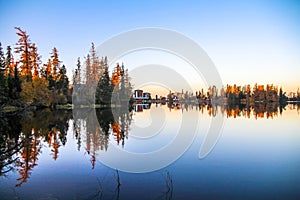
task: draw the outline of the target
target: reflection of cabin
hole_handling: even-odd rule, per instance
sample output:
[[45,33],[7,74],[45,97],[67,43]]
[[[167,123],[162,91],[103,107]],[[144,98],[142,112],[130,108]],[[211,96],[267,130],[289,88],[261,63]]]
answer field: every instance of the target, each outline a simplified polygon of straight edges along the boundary
[[151,98],[151,94],[147,92],[144,92],[143,94],[143,98],[146,99],[150,99]]
[[145,109],[146,110],[151,108],[151,104],[136,104],[135,106],[135,110],[134,108],[135,112],[141,112]]
[[147,92],[143,92],[143,90],[134,90],[134,94],[133,96],[135,100],[147,100],[151,99],[151,93]]
[[143,111],[143,107],[142,104],[136,104],[135,107],[135,112],[142,112]]

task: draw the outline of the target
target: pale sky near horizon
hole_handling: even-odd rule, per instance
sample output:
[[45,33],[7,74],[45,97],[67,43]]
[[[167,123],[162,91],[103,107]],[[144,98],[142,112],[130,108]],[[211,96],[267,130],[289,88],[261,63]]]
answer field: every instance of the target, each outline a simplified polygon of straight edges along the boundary
[[27,31],[30,36],[32,42],[36,43],[43,62],[47,60],[53,47],[57,47],[61,59],[67,68],[69,77],[71,77],[71,72],[76,66],[77,57],[81,57],[81,61],[88,52],[93,41],[96,47],[109,38],[122,32],[138,28],[149,27],[156,27],[174,30],[192,39],[202,47],[213,61],[219,72],[224,84],[236,84],[240,85],[249,84],[253,85],[257,82],[263,84],[272,83],[283,86],[285,91],[296,91],[300,84],[300,1],[281,1],[277,0],[271,1],[264,0],[240,1],[157,1],[97,1],[89,0],[61,1],[57,0],[49,1],[6,1],[0,0],[0,41],[4,49],[9,45],[14,46],[18,39],[14,27],[18,26]]

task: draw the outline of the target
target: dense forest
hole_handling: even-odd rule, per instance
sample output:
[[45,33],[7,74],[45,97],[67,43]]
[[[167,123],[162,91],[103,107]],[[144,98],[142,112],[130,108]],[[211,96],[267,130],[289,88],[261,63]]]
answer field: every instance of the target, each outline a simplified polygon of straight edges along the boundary
[[55,47],[51,50],[51,55],[46,64],[41,64],[41,57],[38,52],[38,49],[35,43],[31,42],[29,35],[25,31],[18,27],[15,28],[19,39],[14,50],[9,46],[7,46],[6,54],[4,55],[2,46],[0,46],[0,91],[1,95],[0,104],[3,107],[7,105],[21,107],[28,105],[32,105],[40,107],[47,107],[59,104],[64,104],[70,101],[69,80],[66,74],[66,69],[65,65],[61,65],[62,62],[60,61],[58,51]]
[[99,58],[96,52],[93,42],[90,51],[84,59],[83,66],[79,57],[76,68],[73,72],[72,83],[67,76],[67,71],[66,67],[60,59],[58,51],[56,47],[51,50],[51,54],[46,63],[41,63],[41,56],[38,52],[37,45],[33,42],[25,31],[18,27],[16,27],[17,34],[19,38],[14,49],[7,45],[5,54],[0,42],[0,109],[9,108],[40,107],[49,107],[54,108],[58,105],[72,104],[72,98],[73,88],[84,90],[85,96],[89,101],[88,104],[109,104],[111,100],[112,92],[120,93],[126,99],[130,98],[132,88],[128,74],[128,70],[125,69],[123,63],[120,67],[119,63],[113,70],[111,77],[109,73],[107,57]]

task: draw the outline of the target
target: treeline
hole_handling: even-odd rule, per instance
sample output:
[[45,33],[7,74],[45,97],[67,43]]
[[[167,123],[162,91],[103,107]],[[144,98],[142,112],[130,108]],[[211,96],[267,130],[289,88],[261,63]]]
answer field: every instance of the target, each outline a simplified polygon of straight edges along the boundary
[[[203,91],[198,93],[196,92],[197,99],[202,99],[221,100],[221,102],[225,102],[237,104],[242,103],[268,102],[276,102],[280,103],[285,104],[289,99],[286,94],[280,86],[279,90],[278,87],[271,84],[263,85],[259,85],[256,83],[252,88],[249,84],[244,86],[232,85],[227,84],[226,87],[221,88],[219,93],[216,86],[209,87],[207,93],[203,95]],[[299,97],[299,91],[298,94]]]
[[117,99],[128,103],[132,96],[132,86],[130,82],[130,78],[128,74],[128,69],[125,69],[123,63],[121,66],[117,63],[112,72],[110,77],[108,61],[107,57],[103,57],[99,58],[96,52],[95,48],[94,43],[92,43],[90,51],[84,59],[84,63],[82,67],[80,56],[77,60],[77,66],[73,73],[73,102],[75,106],[82,105],[90,105],[97,104],[109,106],[112,103],[121,103],[112,101],[113,94],[117,95]]
[[29,36],[25,31],[18,27],[16,27],[17,34],[19,38],[14,49],[9,46],[7,46],[5,55],[0,42],[0,109],[8,106],[23,107],[29,106],[44,107],[50,107],[54,108],[58,105],[72,104],[74,99],[76,105],[92,105],[97,104],[106,105],[110,105],[113,94],[117,95],[118,100],[128,101],[132,95],[132,87],[127,69],[122,65],[117,64],[113,69],[110,77],[109,70],[108,61],[107,57],[103,57],[99,58],[96,52],[93,42],[90,51],[84,59],[83,65],[78,57],[76,69],[73,71],[72,84],[69,84],[66,67],[59,58],[58,50],[54,47],[51,51],[51,54],[47,62],[43,64],[41,61],[41,56],[38,52],[36,44],[31,41]]
[[54,106],[58,104],[65,104],[71,101],[71,94],[69,88],[69,82],[65,65],[61,65],[61,62],[59,58],[58,51],[55,47],[51,50],[51,55],[47,63],[42,64],[41,59],[41,55],[39,55],[37,47],[35,43],[31,42],[29,35],[27,35],[25,31],[18,27],[16,27],[17,34],[19,38],[14,49],[11,48],[11,46],[7,46],[5,56],[0,42],[0,106],[3,107],[7,105],[11,105],[21,107],[27,105],[31,105],[39,107],[47,107]]
[[282,88],[278,89],[278,87],[273,85],[274,84],[267,84],[266,86],[262,85],[258,85],[256,83],[252,89],[250,85],[244,86],[239,86],[235,85],[231,86],[232,85],[227,85],[225,92],[225,93],[221,94],[221,96],[225,96],[228,100],[229,103],[247,103],[264,102],[268,103],[269,102],[276,102],[281,104],[285,104],[288,100],[288,98]]

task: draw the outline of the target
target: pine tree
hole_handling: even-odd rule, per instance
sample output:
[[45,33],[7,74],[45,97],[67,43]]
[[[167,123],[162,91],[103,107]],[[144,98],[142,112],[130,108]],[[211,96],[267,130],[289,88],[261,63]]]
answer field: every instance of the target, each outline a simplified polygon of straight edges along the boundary
[[131,98],[132,94],[132,92],[133,88],[131,84],[130,79],[128,72],[128,69],[126,69],[124,73],[124,78],[125,90],[126,90],[125,92],[126,98],[129,98],[127,99]]
[[59,92],[63,94],[66,98],[68,93],[68,89],[69,81],[67,75],[66,76],[67,71],[65,65],[62,65],[62,66],[59,72],[59,76],[57,81],[57,85]]
[[123,62],[121,67],[120,74],[120,87],[119,85],[120,89],[120,96],[121,100],[125,100],[126,98],[126,91],[125,80],[124,67]]
[[81,84],[81,66],[80,57],[78,57],[77,62],[77,66],[76,64],[77,68],[76,67],[75,71],[73,71],[73,86],[79,84]]
[[14,71],[14,59],[11,51],[11,47],[9,46],[7,46],[6,58],[5,63],[6,66],[4,67],[6,68],[5,73],[6,75],[10,74],[12,75]]
[[52,68],[51,61],[52,60],[48,59],[47,64],[44,64],[44,69],[42,75],[46,80],[49,80],[50,75],[52,78]]
[[55,88],[55,81],[53,77],[52,68],[52,64],[51,59],[48,59],[47,64],[44,64],[44,69],[42,71],[41,75],[44,79],[48,81],[48,86],[49,90],[54,90]]
[[0,43],[0,68],[1,70],[5,70],[5,59],[3,50],[1,41]]
[[92,81],[91,80],[91,61],[89,53],[86,58],[85,65],[86,65],[85,80],[86,84],[88,87],[91,86]]
[[31,63],[34,71],[33,72],[33,79],[39,78],[40,66],[41,63],[39,54],[37,52],[37,48],[35,44],[33,42],[33,44],[30,48],[31,55],[29,56],[31,56],[30,60],[31,58]]
[[51,56],[52,72],[52,76],[54,80],[57,80],[58,76],[58,73],[60,69],[60,64],[61,62],[58,57],[58,52],[55,46],[52,51]]
[[81,64],[80,59],[78,56],[77,65],[77,75],[76,80],[77,78],[76,82],[77,84],[81,84]]
[[20,69],[21,67],[21,75],[25,77],[26,77],[26,81],[31,81],[32,79],[32,68],[30,54],[31,43],[29,38],[29,34],[28,36],[25,31],[24,31],[19,27],[15,27],[15,28],[17,31],[17,35],[20,37],[16,45],[15,52],[21,55],[20,56],[19,62],[21,63]]
[[111,79],[112,85],[113,87],[117,86],[120,82],[121,76],[121,69],[118,63],[117,64],[117,65],[114,69],[112,75],[112,81]]
[[20,98],[20,94],[22,90],[21,84],[22,82],[20,78],[19,73],[17,66],[17,64],[15,64],[13,74],[9,74],[8,77],[8,95],[10,99],[14,101],[19,99]]
[[103,69],[103,73],[100,75],[98,83],[96,90],[96,96],[95,94],[96,99],[96,103],[101,104],[110,104],[112,92],[112,87],[109,75],[107,60],[105,57]]
[[283,105],[287,103],[285,102],[288,100],[288,96],[287,98],[285,91],[284,93],[282,89],[280,86],[279,95],[279,103]]
[[7,102],[7,79],[5,75],[5,60],[4,53],[3,51],[1,41],[0,43],[0,105],[1,105]]
[[99,59],[96,54],[94,43],[92,43],[92,46],[90,51],[91,59],[91,70],[90,75],[91,83],[93,86],[97,86],[96,85],[99,79],[99,74],[101,73],[100,68],[100,64]]

